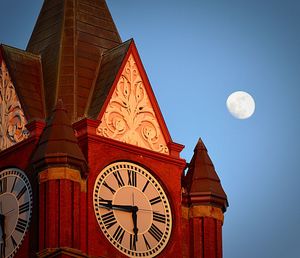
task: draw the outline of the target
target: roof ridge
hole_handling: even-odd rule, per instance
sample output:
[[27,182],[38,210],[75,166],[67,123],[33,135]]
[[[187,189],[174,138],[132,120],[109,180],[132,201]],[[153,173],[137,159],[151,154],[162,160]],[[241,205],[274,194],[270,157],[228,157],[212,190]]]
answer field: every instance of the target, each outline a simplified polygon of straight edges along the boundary
[[120,44],[119,45],[107,50],[102,53],[102,56],[104,56],[111,53],[112,52],[119,48],[124,47],[124,45],[128,44],[135,41],[133,39],[132,37],[131,39],[129,39],[124,42]]
[[21,49],[16,47],[1,43],[0,46],[11,49],[11,50],[15,50],[17,52],[21,52],[25,54],[34,58],[36,58],[40,60],[41,60],[41,55],[32,53],[26,50]]
[[[119,70],[124,61],[124,59],[127,53],[131,43],[134,39],[130,39],[109,50],[102,53],[101,58],[101,62],[96,79],[93,90],[91,94],[87,108],[85,111],[86,116],[93,119],[97,119],[98,114],[101,112],[102,107],[109,92],[111,88]],[[109,66],[106,60],[111,58]],[[120,54],[116,51],[120,49]],[[115,68],[118,67],[118,69]]]

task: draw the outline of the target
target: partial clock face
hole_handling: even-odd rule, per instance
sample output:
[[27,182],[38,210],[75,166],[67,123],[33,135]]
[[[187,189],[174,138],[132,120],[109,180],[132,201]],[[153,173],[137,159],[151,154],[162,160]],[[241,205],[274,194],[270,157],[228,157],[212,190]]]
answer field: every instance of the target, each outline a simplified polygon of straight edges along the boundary
[[0,172],[0,243],[1,247],[0,252],[0,258],[13,257],[20,245],[28,228],[31,215],[32,205],[32,190],[28,179],[24,172],[15,168],[9,168]]
[[130,257],[153,257],[160,253],[165,247],[170,237],[172,225],[172,218],[170,205],[166,195],[162,187],[156,179],[145,169],[135,164],[128,162],[117,162],[108,166],[99,173],[94,186],[93,201],[95,214],[99,225],[106,238],[120,251]]

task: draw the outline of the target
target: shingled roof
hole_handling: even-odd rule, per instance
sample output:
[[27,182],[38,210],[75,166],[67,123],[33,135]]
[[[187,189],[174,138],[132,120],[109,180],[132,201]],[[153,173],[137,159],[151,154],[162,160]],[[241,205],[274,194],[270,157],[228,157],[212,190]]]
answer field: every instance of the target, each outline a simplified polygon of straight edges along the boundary
[[191,161],[189,165],[188,171],[184,179],[184,184],[187,190],[186,194],[189,200],[188,202],[192,205],[194,204],[211,205],[222,208],[224,212],[228,206],[227,196],[223,189],[219,178],[216,172],[213,164],[209,156],[206,148],[202,140],[200,138],[194,150],[194,154]]
[[117,74],[120,70],[120,68],[129,48],[129,47],[133,40],[131,39],[116,47],[103,53],[100,69],[98,76],[96,80],[95,86],[91,100],[91,102],[88,106],[87,115],[90,118],[97,119],[98,114],[99,114],[112,86]]
[[87,104],[98,75],[101,57],[105,51],[122,44],[120,37],[107,6],[104,0],[45,0],[27,47],[26,51],[41,56],[43,71],[46,115],[49,115],[53,109],[58,99],[62,99],[70,117],[72,122],[84,117]]

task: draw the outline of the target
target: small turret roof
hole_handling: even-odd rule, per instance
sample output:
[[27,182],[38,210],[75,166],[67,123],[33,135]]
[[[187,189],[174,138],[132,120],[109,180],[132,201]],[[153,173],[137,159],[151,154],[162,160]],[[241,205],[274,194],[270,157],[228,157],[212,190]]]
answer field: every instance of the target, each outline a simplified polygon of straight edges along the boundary
[[228,203],[226,194],[224,191],[219,178],[216,172],[213,164],[208,154],[207,149],[202,140],[200,138],[194,150],[194,154],[189,165],[187,174],[184,178],[184,181],[189,201],[192,204],[196,204],[211,205],[220,207],[224,212],[228,206]]
[[87,163],[81,149],[80,149],[68,116],[67,117],[67,112],[63,105],[62,100],[59,100],[52,114],[48,120],[45,128],[42,134],[38,145],[33,156],[32,161],[36,169],[41,171],[45,168],[50,167],[58,167],[65,166],[72,167],[81,171],[82,174],[85,175],[87,171]]

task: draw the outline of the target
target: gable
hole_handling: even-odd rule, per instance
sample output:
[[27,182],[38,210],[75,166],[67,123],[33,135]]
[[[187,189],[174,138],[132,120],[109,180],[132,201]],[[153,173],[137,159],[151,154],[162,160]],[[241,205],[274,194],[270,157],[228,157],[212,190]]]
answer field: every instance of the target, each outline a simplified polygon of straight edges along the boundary
[[163,128],[162,124],[159,120],[159,116],[161,116],[157,110],[159,110],[158,106],[156,107],[152,104],[151,100],[155,99],[148,82],[143,75],[143,72],[138,64],[137,56],[132,53],[130,53],[125,61],[121,74],[118,78],[114,88],[112,86],[112,93],[103,113],[101,113],[100,118],[101,122],[97,129],[97,134],[109,138],[148,149],[160,153],[169,154],[169,150],[167,144],[169,139],[164,136]]
[[17,143],[27,138],[29,133],[25,126],[27,123],[26,119],[14,86],[13,84],[6,65],[4,61],[0,57],[0,151],[4,150]]

